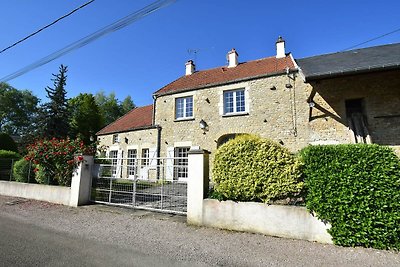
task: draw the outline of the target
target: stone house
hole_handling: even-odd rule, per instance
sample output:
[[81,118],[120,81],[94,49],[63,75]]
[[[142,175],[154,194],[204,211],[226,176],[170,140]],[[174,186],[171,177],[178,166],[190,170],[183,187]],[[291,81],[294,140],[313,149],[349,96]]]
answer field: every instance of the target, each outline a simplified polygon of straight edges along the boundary
[[[107,146],[108,155],[117,158],[142,158],[137,162],[149,165],[158,165],[156,157],[179,158],[165,162],[166,166],[176,164],[185,167],[187,152],[192,145],[211,151],[211,158],[217,147],[236,135],[243,133],[251,133],[275,140],[294,152],[310,144],[320,144],[370,142],[399,147],[400,138],[398,134],[400,115],[398,108],[400,101],[399,82],[400,45],[392,45],[368,48],[306,58],[295,61],[290,53],[285,53],[285,41],[280,37],[276,43],[276,56],[245,62],[239,62],[239,54],[233,48],[227,55],[228,65],[208,70],[196,71],[194,61],[188,60],[185,75],[156,91],[153,95],[154,105],[137,108],[98,132],[100,144]],[[187,169],[181,168],[176,172],[172,168],[166,179],[187,179]],[[129,178],[129,171],[118,174]],[[143,178],[150,177],[147,173]]]

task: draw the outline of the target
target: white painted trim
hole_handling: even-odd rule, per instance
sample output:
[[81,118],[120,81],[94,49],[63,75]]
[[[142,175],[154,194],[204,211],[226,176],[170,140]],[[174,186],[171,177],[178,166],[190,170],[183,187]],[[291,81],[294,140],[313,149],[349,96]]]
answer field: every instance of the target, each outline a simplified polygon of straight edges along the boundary
[[178,142],[174,142],[174,147],[191,147],[192,145],[192,141],[182,141]]

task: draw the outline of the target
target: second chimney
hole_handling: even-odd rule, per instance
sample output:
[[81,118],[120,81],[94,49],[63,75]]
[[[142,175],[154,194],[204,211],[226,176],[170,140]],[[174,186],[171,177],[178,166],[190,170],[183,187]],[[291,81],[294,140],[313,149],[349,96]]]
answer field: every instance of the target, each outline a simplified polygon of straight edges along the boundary
[[228,53],[227,55],[228,59],[228,68],[236,67],[238,64],[238,54],[235,49],[236,48],[232,48]]
[[277,50],[276,58],[282,58],[286,57],[285,50],[285,42],[281,36],[279,36],[278,40],[276,42],[276,52]]
[[192,60],[188,60],[185,64],[186,68],[186,75],[190,75],[194,73],[195,71],[195,65],[193,61]]

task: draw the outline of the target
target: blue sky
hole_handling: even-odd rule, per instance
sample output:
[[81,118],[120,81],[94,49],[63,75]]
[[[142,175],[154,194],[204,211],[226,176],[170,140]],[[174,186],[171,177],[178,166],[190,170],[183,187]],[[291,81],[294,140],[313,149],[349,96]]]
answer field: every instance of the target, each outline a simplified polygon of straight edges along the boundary
[[[29,89],[45,102],[45,86],[52,85],[51,74],[57,73],[59,65],[63,64],[69,67],[67,85],[68,97],[73,97],[82,92],[95,93],[103,89],[106,93],[115,92],[120,101],[130,94],[136,105],[140,106],[152,103],[152,93],[184,74],[184,63],[189,59],[194,59],[198,70],[221,66],[226,64],[225,54],[232,48],[236,48],[241,62],[275,55],[275,41],[280,34],[286,41],[286,49],[298,58],[339,51],[367,40],[400,28],[399,12],[400,8],[400,1],[392,0],[385,1],[367,0],[308,1],[218,0],[178,0],[173,4],[154,13],[116,32],[107,35],[88,45],[8,82],[17,89]],[[10,74],[129,14],[153,2],[145,0],[95,0],[93,3],[26,41],[0,55],[0,78]],[[88,1],[88,0],[17,0],[0,2],[2,12],[0,42],[0,50]],[[400,31],[362,46],[361,47],[400,42]],[[196,58],[190,51],[197,50]]]

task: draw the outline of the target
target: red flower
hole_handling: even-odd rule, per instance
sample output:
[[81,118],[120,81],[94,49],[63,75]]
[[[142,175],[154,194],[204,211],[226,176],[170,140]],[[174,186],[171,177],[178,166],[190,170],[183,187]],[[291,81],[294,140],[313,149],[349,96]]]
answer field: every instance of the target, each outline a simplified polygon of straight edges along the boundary
[[84,157],[81,155],[80,155],[77,157],[78,161],[83,161]]

